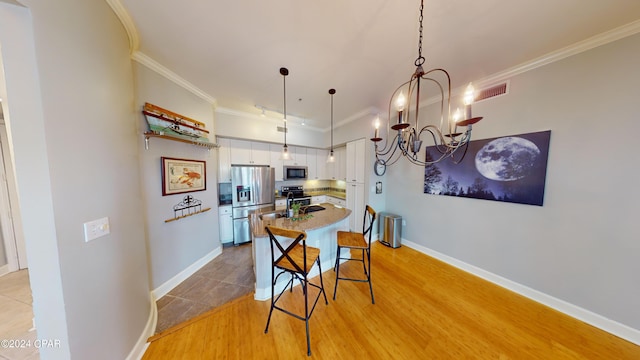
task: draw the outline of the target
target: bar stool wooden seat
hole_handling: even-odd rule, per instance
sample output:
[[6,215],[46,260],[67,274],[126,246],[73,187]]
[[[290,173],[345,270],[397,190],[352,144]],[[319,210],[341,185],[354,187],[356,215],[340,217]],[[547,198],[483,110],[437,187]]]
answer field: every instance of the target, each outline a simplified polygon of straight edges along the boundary
[[[286,229],[270,226],[264,227],[269,235],[271,246],[272,272],[271,293],[271,305],[265,331],[267,333],[274,308],[299,319],[305,321],[308,357],[311,353],[309,331],[309,320],[321,295],[324,295],[325,304],[329,305],[324,288],[320,260],[320,249],[312,247],[306,245],[306,233],[301,231]],[[304,315],[299,315],[281,307],[277,304],[281,297],[288,288],[293,292],[293,287],[294,279],[297,279],[301,284],[304,297],[305,307],[305,311]],[[290,274],[289,281],[277,297],[275,293],[275,286],[278,279],[282,274]],[[317,262],[320,280],[320,285],[315,284],[310,282],[308,278],[313,266]],[[310,309],[308,300],[309,292],[309,287],[314,287],[320,289]],[[281,254],[277,259],[275,249],[278,249]],[[293,240],[290,244],[285,245],[289,240]]]
[[[357,282],[369,282],[372,304],[375,304],[373,292],[371,284],[371,275],[370,271],[371,267],[371,255],[370,257],[372,228],[375,221],[376,213],[374,209],[367,205],[364,214],[363,229],[362,233],[339,231],[337,233],[337,241],[338,247],[334,269],[336,273],[336,278],[333,298],[335,301],[339,280],[345,280]],[[363,266],[365,278],[340,277],[340,260],[353,261],[359,261],[363,263]],[[361,258],[351,258],[351,250],[361,250]],[[342,248],[349,249],[349,258],[340,257]]]

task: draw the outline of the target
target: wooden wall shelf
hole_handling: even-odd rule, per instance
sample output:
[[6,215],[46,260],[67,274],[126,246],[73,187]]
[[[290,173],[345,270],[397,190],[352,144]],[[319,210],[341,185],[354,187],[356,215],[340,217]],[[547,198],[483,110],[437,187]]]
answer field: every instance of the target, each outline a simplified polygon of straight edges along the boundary
[[205,148],[209,149],[218,147],[218,145],[216,144],[205,142],[176,137],[165,134],[160,134],[153,132],[144,132],[145,142],[145,149],[149,149],[149,138],[159,138],[186,143],[197,146],[205,147]]

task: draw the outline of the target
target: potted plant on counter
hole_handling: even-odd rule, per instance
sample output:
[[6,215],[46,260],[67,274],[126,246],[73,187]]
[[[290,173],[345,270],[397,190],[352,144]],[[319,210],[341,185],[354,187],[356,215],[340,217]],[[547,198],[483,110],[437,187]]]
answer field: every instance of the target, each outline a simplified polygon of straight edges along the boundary
[[300,206],[301,208],[301,203],[295,202],[294,201],[291,205],[291,208],[293,215],[294,218],[299,216]]

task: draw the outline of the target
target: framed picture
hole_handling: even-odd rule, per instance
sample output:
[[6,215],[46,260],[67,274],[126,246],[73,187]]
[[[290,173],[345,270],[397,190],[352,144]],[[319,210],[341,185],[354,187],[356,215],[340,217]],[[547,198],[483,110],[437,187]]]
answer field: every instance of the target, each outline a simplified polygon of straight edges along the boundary
[[162,157],[162,196],[191,192],[206,190],[206,161],[182,159]]
[[[424,176],[424,193],[430,194],[472,198],[541,206],[543,205],[547,165],[551,131],[536,132],[481,140],[474,140],[470,142],[465,158],[460,163],[455,164],[449,158],[438,163],[426,165]],[[434,146],[426,147],[426,161],[439,157],[438,149]]]

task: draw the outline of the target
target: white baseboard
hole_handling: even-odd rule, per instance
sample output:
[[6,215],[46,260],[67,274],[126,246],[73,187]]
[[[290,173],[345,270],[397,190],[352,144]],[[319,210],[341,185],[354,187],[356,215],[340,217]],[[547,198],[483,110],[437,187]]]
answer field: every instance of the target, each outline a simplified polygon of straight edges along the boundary
[[1,276],[5,275],[9,273],[9,266],[7,263],[6,265],[0,266],[0,276]]
[[129,354],[126,358],[126,360],[140,360],[143,356],[147,349],[149,345],[147,341],[148,338],[154,335],[157,324],[158,316],[156,300],[151,292],[150,295],[150,311],[148,320],[146,325],[138,340]]
[[209,262],[218,256],[222,253],[222,245],[195,262],[191,265],[152,291],[152,294],[155,299],[159,299],[168,293],[182,282],[188,278]]
[[575,305],[528,287],[451,257],[402,238],[402,244],[435,258],[455,267],[467,272],[540,303],[612,334],[640,346],[640,330],[635,329]]

